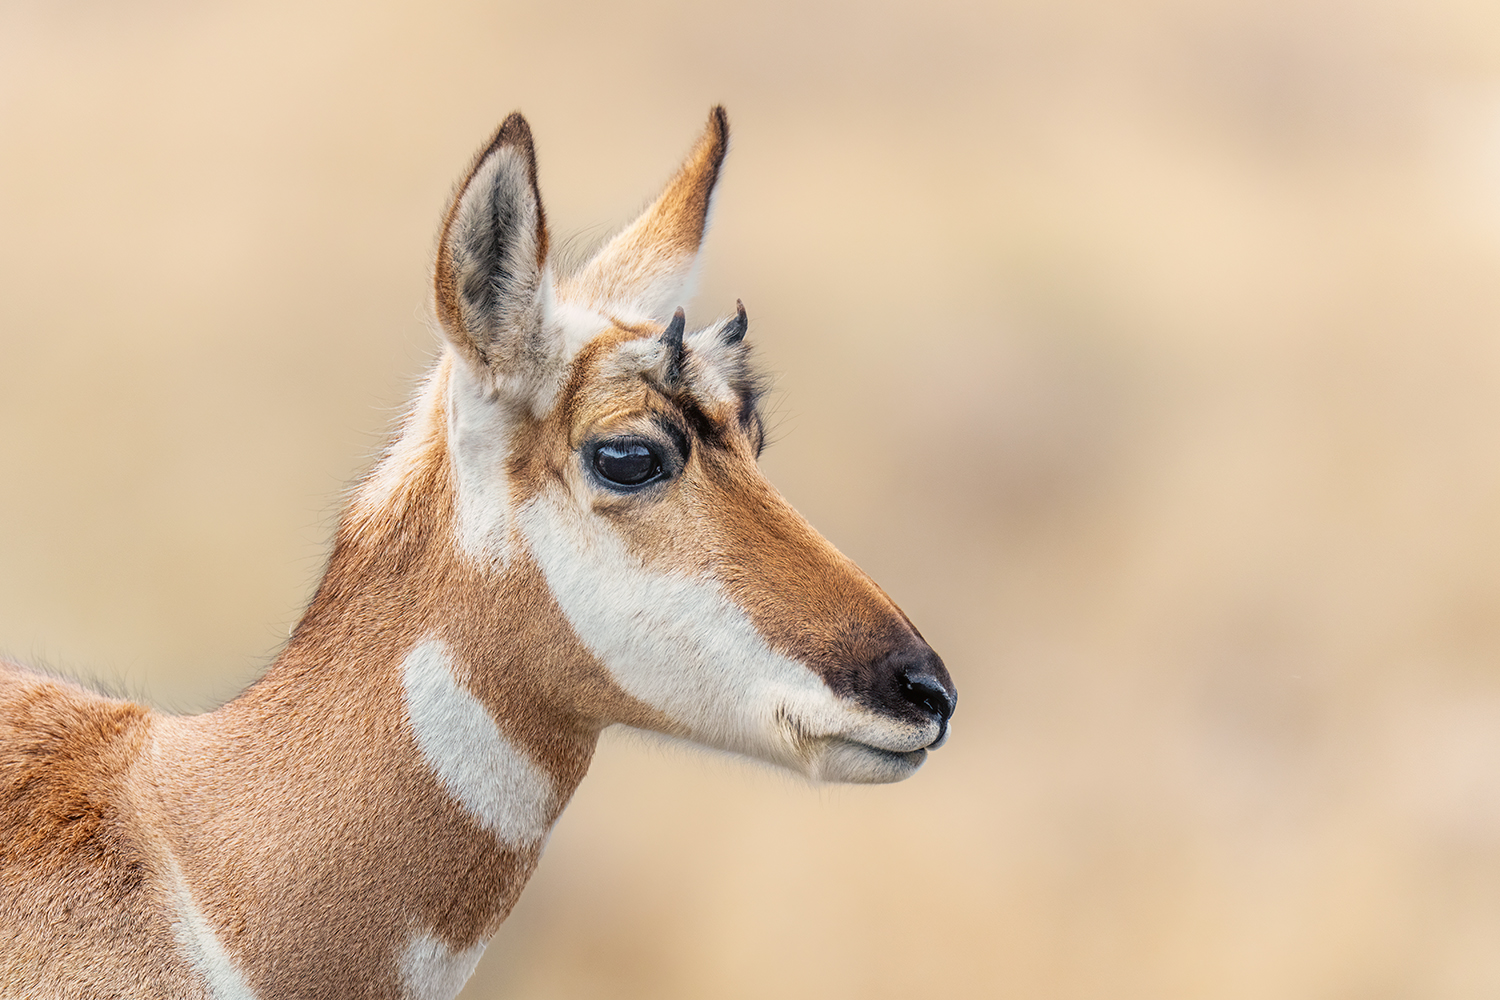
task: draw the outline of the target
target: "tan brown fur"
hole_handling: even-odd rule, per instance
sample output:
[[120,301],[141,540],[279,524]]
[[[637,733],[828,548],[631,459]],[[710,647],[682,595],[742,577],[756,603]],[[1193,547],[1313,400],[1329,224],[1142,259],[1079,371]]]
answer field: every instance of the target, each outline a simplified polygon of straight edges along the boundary
[[13,665],[0,663],[0,996],[89,997],[98,981],[135,982],[160,981],[165,994],[190,998],[201,994],[182,970],[161,970],[157,955],[171,951],[172,934],[154,876],[158,851],[131,777],[149,729],[148,712],[137,705],[105,699],[63,681],[31,674]]
[[[452,490],[442,440],[429,442],[423,463],[411,467],[391,516],[377,521],[345,519],[319,590],[285,650],[265,676],[238,699],[206,716],[170,720],[54,682],[10,680],[3,690],[6,806],[0,840],[7,871],[36,876],[67,869],[78,906],[139,896],[160,906],[165,897],[163,860],[136,847],[135,794],[154,791],[162,803],[160,837],[188,879],[200,908],[216,917],[226,949],[248,969],[265,959],[274,972],[248,978],[261,997],[326,995],[358,986],[360,996],[397,996],[393,954],[415,926],[431,928],[457,950],[489,936],[504,918],[537,861],[536,852],[496,851],[492,838],[441,789],[406,734],[397,670],[404,654],[424,635],[446,639],[469,670],[469,685],[489,707],[504,733],[554,776],[563,802],[585,773],[600,728],[614,720],[664,729],[657,713],[618,691],[574,638],[534,565],[523,556],[498,580],[452,551]],[[90,964],[129,952],[145,941],[108,940],[88,954]],[[343,942],[335,953],[309,952],[299,944],[310,933]],[[530,440],[558,437],[558,424],[534,423]],[[170,935],[163,923],[155,947],[170,955]]]
[[[631,296],[666,296],[697,254],[728,136],[724,110],[715,107],[706,132],[661,197],[577,278],[557,286],[601,311],[594,336],[569,356],[548,314],[551,275],[530,130],[517,114],[507,119],[472,165],[444,220],[434,281],[435,309],[450,347],[432,370],[396,443],[350,498],[322,581],[287,645],[262,679],[218,711],[171,718],[0,663],[0,997],[204,996],[202,976],[239,977],[260,1000],[328,996],[399,997],[403,948],[429,934],[454,954],[481,944],[506,917],[537,861],[543,836],[586,772],[600,731],[611,723],[694,737],[685,723],[628,692],[583,642],[510,514],[563,494],[608,524],[642,570],[715,581],[760,633],[752,645],[802,661],[837,694],[863,699],[884,652],[911,648],[916,631],[880,590],[808,526],[758,473],[757,385],[740,341],[695,333],[683,355],[661,343],[660,303],[631,312]],[[534,839],[504,840],[449,787],[424,748],[402,669],[429,642],[450,658],[454,682],[498,730],[501,747],[540,772],[546,823]],[[582,448],[601,432],[661,435],[664,425],[686,446],[686,464],[653,494],[612,491],[589,479]],[[490,512],[507,537],[464,535],[466,460],[506,488]],[[463,450],[476,425],[453,422],[464,405],[502,418],[504,452]]]
[[[728,148],[728,120],[722,105],[712,108],[706,128],[683,164],[654,203],[631,225],[614,237],[580,272],[559,282],[559,297],[585,303],[607,312],[618,312],[622,305],[640,300],[643,289],[665,272],[689,270],[701,245],[708,221],[712,195]],[[672,311],[668,308],[653,319],[664,319]]]
[[[189,767],[170,777],[185,805],[172,824],[181,864],[205,908],[228,915],[229,950],[251,965],[260,957],[296,955],[296,938],[311,928],[350,944],[333,958],[308,955],[304,965],[282,956],[275,977],[252,982],[262,996],[304,995],[358,982],[372,995],[395,995],[389,957],[415,926],[430,927],[457,950],[489,936],[505,917],[536,861],[536,854],[496,851],[488,834],[441,790],[405,735],[397,669],[405,652],[424,635],[446,639],[469,670],[469,683],[510,738],[552,774],[565,799],[583,776],[599,730],[617,716],[647,722],[653,714],[618,691],[579,648],[534,567],[521,557],[501,581],[485,574],[451,550],[451,487],[442,451],[432,451],[433,464],[414,470],[405,516],[370,534],[341,531],[323,584],[287,649],[267,677],[234,703],[203,719],[194,744],[258,746],[228,766]],[[297,862],[293,870],[247,863],[266,837]],[[404,867],[383,867],[360,881],[372,858],[410,858]],[[276,775],[276,788],[266,789],[263,775]],[[371,969],[386,969],[386,978],[370,980]],[[370,745],[398,751],[370,756]]]
[[690,379],[673,392],[625,370],[606,376],[612,352],[641,333],[620,327],[595,339],[574,362],[573,375],[558,408],[567,424],[570,448],[604,427],[626,427],[660,413],[694,409],[712,423],[711,434],[695,433],[687,470],[675,486],[679,493],[671,504],[645,508],[632,503],[598,504],[595,509],[612,515],[620,533],[643,564],[714,578],[724,585],[772,647],[815,668],[835,690],[853,690],[860,678],[849,675],[851,664],[874,664],[881,650],[917,633],[903,613],[859,568],[813,529],[760,474],[757,465],[759,423],[742,421],[737,398],[717,398],[698,391]]

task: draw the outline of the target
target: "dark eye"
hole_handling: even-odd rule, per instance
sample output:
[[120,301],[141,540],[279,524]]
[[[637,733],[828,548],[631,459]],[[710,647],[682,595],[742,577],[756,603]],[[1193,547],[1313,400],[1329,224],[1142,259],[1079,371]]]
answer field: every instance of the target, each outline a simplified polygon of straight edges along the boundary
[[634,487],[643,485],[663,476],[663,463],[655,448],[648,443],[632,440],[605,441],[596,447],[593,457],[594,470],[607,482],[616,486]]

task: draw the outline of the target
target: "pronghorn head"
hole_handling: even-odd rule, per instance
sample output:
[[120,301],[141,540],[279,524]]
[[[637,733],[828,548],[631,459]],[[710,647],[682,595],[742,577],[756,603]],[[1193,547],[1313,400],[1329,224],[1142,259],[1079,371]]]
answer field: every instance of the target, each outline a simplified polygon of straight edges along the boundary
[[[761,384],[749,365],[744,308],[701,328],[689,329],[683,311],[729,135],[724,111],[715,107],[702,137],[659,198],[573,274],[555,271],[528,124],[513,113],[476,157],[442,224],[435,273],[435,310],[448,347],[405,435],[364,488],[369,503],[387,503],[406,454],[427,450],[440,438],[450,472],[452,549],[479,575],[499,580],[544,582],[527,612],[555,615],[588,653],[589,697],[568,708],[604,725],[620,721],[770,761],[818,778],[863,783],[908,777],[946,737],[957,694],[941,661],[892,601],[791,508],[756,468],[764,433],[757,403]],[[554,698],[565,687],[539,683]]]

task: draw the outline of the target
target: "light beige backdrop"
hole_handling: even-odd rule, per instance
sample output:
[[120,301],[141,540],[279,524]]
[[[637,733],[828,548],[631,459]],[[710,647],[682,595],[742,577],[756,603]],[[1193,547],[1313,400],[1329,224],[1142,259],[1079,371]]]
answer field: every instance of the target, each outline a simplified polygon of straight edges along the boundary
[[792,501],[901,603],[948,662],[963,692],[952,743],[903,786],[821,790],[740,762],[624,736],[607,738],[526,894],[464,995],[470,998],[1223,998],[1435,1000],[1500,996],[1500,7],[1464,0],[1225,2],[1046,0],[586,4],[0,0],[0,648],[181,710],[227,698],[265,665],[315,583],[340,491],[366,464],[435,343],[420,321],[434,228],[453,179],[497,120],[520,107],[536,129],[544,194],[557,233],[595,241],[642,205],[680,159],[714,101],[727,104],[735,134],[693,320],[703,323],[745,299],[761,359],[780,376],[766,470]]

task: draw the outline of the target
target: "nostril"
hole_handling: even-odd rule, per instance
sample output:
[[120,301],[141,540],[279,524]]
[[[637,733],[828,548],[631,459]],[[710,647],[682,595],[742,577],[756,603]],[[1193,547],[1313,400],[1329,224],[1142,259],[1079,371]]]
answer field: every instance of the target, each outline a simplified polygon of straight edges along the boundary
[[957,695],[951,692],[932,675],[926,673],[906,672],[901,677],[901,694],[907,701],[924,708],[944,723],[953,715]]

